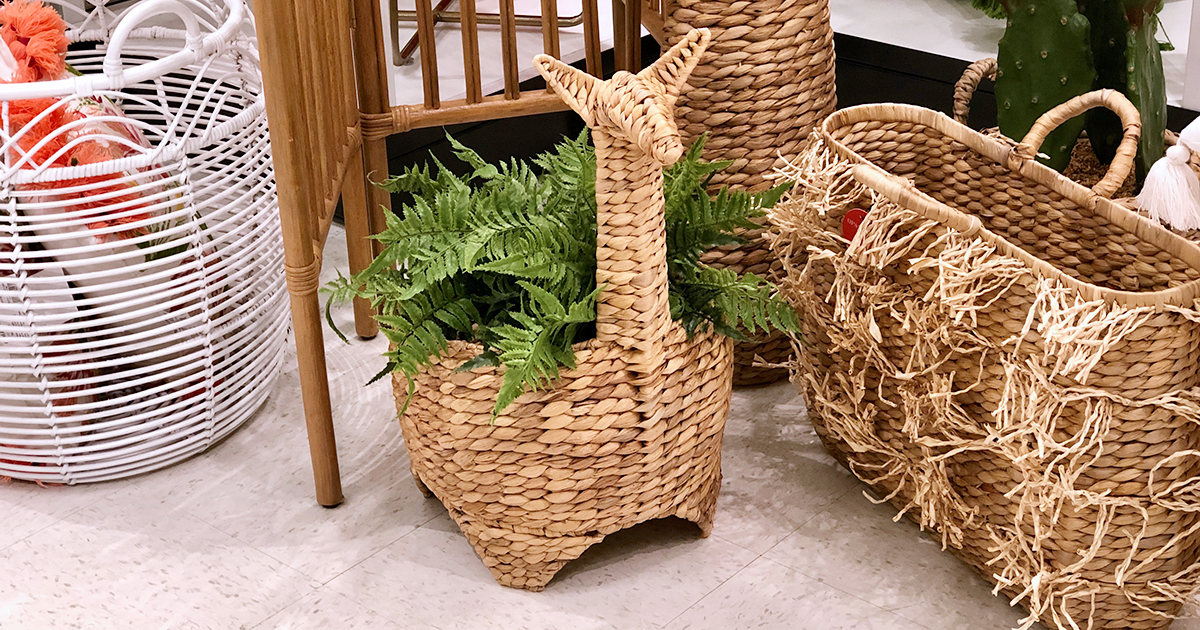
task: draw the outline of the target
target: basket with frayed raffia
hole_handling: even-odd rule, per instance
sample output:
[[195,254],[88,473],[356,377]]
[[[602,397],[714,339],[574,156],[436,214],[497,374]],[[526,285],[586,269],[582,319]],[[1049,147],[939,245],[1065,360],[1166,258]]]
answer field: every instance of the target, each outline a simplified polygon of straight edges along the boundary
[[[837,112],[814,133],[807,149],[785,173],[798,183],[790,198],[771,211],[772,245],[785,264],[784,292],[801,312],[809,346],[799,346],[798,374],[816,430],[832,453],[908,517],[940,533],[943,544],[1031,612],[1022,624],[1062,628],[1166,628],[1196,591],[1200,572],[1200,394],[1197,361],[1200,350],[1200,248],[1101,196],[1125,179],[1137,146],[1137,112],[1118,92],[1102,91],[1081,96],[1046,114],[1017,146],[982,135],[938,113],[909,105],[866,105]],[[1127,130],[1113,170],[1092,191],[1035,162],[1039,142],[1057,124],[1100,104],[1116,110]],[[842,222],[852,208],[867,211],[857,231]]]
[[[534,60],[547,82],[592,128],[597,157],[597,336],[574,346],[576,367],[559,374],[551,390],[527,392],[496,417],[491,414],[504,378],[501,368],[487,367],[458,372],[454,369],[481,352],[480,346],[457,340],[416,377],[410,405],[399,419],[416,481],[439,498],[500,584],[539,592],[566,563],[611,533],[651,519],[675,516],[698,523],[703,535],[710,533],[721,480],[721,442],[732,389],[732,342],[710,330],[691,337],[670,316],[661,170],[684,152],[671,112],[672,105],[708,42],[708,31],[693,31],[660,60],[637,75],[622,73],[605,82],[543,55]],[[398,374],[393,382],[400,409],[409,395],[406,378]]]

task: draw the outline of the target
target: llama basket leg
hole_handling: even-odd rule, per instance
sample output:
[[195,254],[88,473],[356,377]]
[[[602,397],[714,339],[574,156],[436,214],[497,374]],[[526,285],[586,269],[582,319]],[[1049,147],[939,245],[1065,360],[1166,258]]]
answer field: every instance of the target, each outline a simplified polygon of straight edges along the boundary
[[599,535],[581,536],[544,536],[531,533],[521,533],[508,528],[493,527],[472,520],[463,513],[452,510],[450,513],[478,555],[500,585],[541,592],[566,563],[579,557],[586,549],[603,540],[604,536]]

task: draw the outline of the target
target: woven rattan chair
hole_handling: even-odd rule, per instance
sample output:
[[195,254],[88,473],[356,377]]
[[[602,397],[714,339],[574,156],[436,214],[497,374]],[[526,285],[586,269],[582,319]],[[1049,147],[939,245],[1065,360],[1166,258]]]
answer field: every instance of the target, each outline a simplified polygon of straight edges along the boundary
[[[501,0],[502,55],[505,87],[503,94],[485,97],[480,84],[480,54],[474,0],[461,0],[466,99],[443,102],[439,95],[432,0],[417,0],[418,32],[424,91],[422,104],[391,106],[388,93],[388,67],[378,0],[332,2],[325,0],[258,0],[254,3],[286,254],[286,270],[305,413],[318,502],[330,508],[342,503],[342,495],[323,344],[322,320],[317,295],[322,252],[339,199],[344,213],[351,273],[367,267],[375,253],[368,237],[382,227],[391,199],[367,179],[387,173],[386,136],[414,129],[565,110],[567,106],[551,91],[520,93],[513,0]],[[600,43],[596,0],[583,0],[587,72],[600,73]],[[638,36],[618,37],[618,67],[636,71]],[[354,302],[356,334],[372,338],[377,332],[368,303]],[[635,33],[643,12],[620,5],[613,10],[624,32]],[[549,23],[543,26],[544,52],[559,57],[559,32]],[[557,14],[556,0],[542,0],[544,14]]]

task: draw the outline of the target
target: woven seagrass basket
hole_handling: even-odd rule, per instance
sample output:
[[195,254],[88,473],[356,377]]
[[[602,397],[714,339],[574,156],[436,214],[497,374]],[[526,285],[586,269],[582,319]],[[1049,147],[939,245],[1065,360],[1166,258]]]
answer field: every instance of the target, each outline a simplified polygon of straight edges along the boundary
[[[1199,310],[1200,248],[1096,193],[1108,193],[1127,176],[1137,144],[1137,112],[1118,92],[1098,91],[1073,100],[1045,115],[1018,146],[974,132],[940,114],[908,105],[867,105],[837,112],[827,120],[791,169],[803,184],[772,213],[772,245],[789,270],[783,290],[801,311],[808,341],[797,367],[816,430],[834,456],[911,518],[940,532],[943,544],[1031,611],[1023,628],[1039,620],[1054,628],[1165,628],[1197,589],[1200,518],[1196,481],[1200,468]],[[1127,130],[1112,171],[1091,192],[1034,161],[1041,139],[1056,125],[1100,104],[1119,112]],[[868,211],[851,236],[855,209]]]
[[[721,478],[721,443],[732,386],[731,341],[706,332],[691,339],[669,316],[661,168],[681,156],[683,147],[670,117],[670,107],[708,40],[707,31],[696,31],[652,66],[635,76],[625,73],[603,82],[543,55],[534,60],[548,83],[592,128],[598,163],[598,298],[597,338],[575,345],[577,368],[562,373],[552,390],[524,394],[493,421],[491,415],[503,374],[489,367],[456,374],[455,368],[480,352],[479,346],[453,341],[448,351],[418,377],[410,407],[400,420],[415,479],[442,501],[494,576],[503,585],[540,591],[561,567],[608,534],[647,520],[675,515],[694,522],[709,534]],[[399,404],[408,395],[404,379],[394,381]]]
[[[676,0],[664,4],[664,21],[669,44],[680,40],[693,28],[709,28],[714,38],[679,100],[675,114],[685,144],[690,145],[699,136],[708,132],[705,159],[734,161],[730,168],[716,175],[712,184],[757,191],[771,187],[769,177],[779,157],[795,157],[812,128],[834,111],[836,105],[833,36],[827,0],[758,0],[750,3],[727,0]],[[780,332],[735,345],[735,385],[774,383],[788,374],[784,368],[755,367],[755,363],[784,364],[791,355],[790,340]],[[711,266],[777,279],[782,266],[762,239],[763,230],[751,230],[742,234],[747,244],[717,248],[706,255],[703,261]]]

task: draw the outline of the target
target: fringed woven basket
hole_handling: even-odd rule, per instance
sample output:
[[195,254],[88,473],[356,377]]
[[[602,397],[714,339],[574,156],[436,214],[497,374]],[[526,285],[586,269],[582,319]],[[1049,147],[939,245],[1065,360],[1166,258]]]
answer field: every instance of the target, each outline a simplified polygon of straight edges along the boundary
[[[676,0],[664,3],[664,21],[669,44],[680,40],[693,28],[709,28],[714,39],[677,104],[675,116],[686,145],[708,132],[705,159],[734,161],[730,168],[717,174],[712,184],[756,191],[768,188],[777,159],[795,157],[812,128],[834,111],[836,105],[833,36],[827,0],[758,0],[751,3],[722,0]],[[735,346],[735,385],[772,383],[786,376],[786,369],[755,366],[785,363],[791,355],[790,340],[780,332]],[[777,279],[782,267],[762,239],[763,230],[750,230],[742,235],[749,243],[715,249],[702,259],[708,265]]]
[[[500,584],[540,591],[563,565],[611,533],[647,520],[674,515],[697,523],[705,536],[710,531],[720,484],[722,435],[731,392],[731,343],[722,336],[706,332],[691,339],[669,316],[661,168],[681,156],[683,147],[670,117],[671,105],[709,38],[699,30],[638,76],[623,74],[606,83],[541,55],[535,61],[548,83],[592,128],[598,163],[598,299],[597,338],[575,345],[577,368],[561,373],[552,390],[526,393],[494,420],[491,413],[502,381],[502,371],[489,367],[456,374],[455,368],[481,352],[479,346],[455,341],[439,360],[417,377],[411,405],[400,419],[415,478],[441,500]],[[404,379],[394,381],[399,405],[408,394]]]
[[791,199],[772,210],[773,246],[788,268],[784,291],[800,310],[809,342],[797,366],[815,428],[833,454],[910,518],[941,533],[942,544],[1031,611],[1022,628],[1039,621],[1056,628],[1164,629],[1196,590],[1200,570],[1200,486],[1200,394],[1197,361],[1200,350],[1200,248],[1034,161],[1039,142],[1051,128],[1095,105],[1117,110],[1127,128],[1115,167],[1096,189],[1108,192],[1127,175],[1137,144],[1136,110],[1118,93],[1104,90],[1075,99],[1045,115],[1017,147],[979,134],[940,114],[908,105],[868,105],[840,111],[826,121],[790,173],[800,182]]

